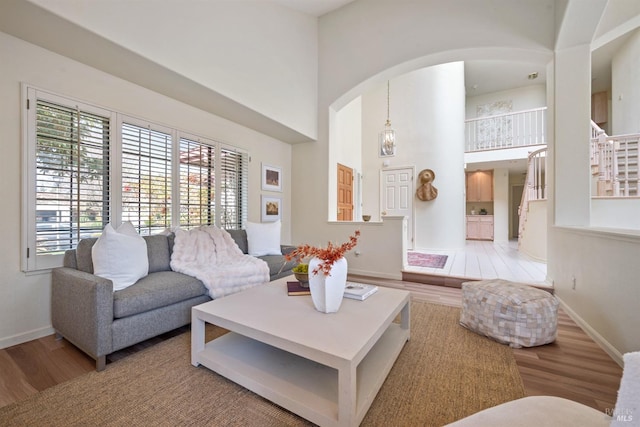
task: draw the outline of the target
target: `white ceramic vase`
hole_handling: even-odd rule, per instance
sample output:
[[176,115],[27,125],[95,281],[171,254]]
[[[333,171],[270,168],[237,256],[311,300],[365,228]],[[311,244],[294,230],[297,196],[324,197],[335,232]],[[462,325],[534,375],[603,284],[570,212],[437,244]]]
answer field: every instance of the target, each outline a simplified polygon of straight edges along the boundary
[[316,310],[325,313],[333,313],[337,312],[342,302],[346,283],[348,265],[347,261],[344,257],[339,259],[333,264],[329,275],[326,275],[321,271],[316,274],[312,273],[318,265],[323,262],[319,259],[314,257],[309,262],[309,286],[313,302]]

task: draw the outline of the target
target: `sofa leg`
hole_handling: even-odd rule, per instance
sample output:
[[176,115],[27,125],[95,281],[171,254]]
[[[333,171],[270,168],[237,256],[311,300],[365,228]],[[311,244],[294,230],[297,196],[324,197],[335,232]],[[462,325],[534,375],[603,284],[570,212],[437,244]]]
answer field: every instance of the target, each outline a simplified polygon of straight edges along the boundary
[[96,360],[96,371],[102,371],[105,369],[106,365],[106,355],[105,355],[98,357]]
[[55,334],[55,340],[58,341],[62,340],[64,338],[63,335],[56,331]]

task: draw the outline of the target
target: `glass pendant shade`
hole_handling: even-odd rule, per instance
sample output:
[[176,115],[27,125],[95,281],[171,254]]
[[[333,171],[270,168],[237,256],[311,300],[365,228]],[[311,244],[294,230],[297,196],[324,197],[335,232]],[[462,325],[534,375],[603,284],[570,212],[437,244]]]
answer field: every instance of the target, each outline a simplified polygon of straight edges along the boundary
[[386,156],[395,155],[395,130],[391,128],[391,124],[388,119],[385,125],[385,129],[380,133],[380,146],[381,154]]
[[379,135],[379,145],[380,149],[379,154],[381,156],[391,156],[395,155],[395,130],[391,128],[391,123],[389,117],[390,94],[389,87],[389,82],[387,82],[387,119],[385,124],[385,128]]

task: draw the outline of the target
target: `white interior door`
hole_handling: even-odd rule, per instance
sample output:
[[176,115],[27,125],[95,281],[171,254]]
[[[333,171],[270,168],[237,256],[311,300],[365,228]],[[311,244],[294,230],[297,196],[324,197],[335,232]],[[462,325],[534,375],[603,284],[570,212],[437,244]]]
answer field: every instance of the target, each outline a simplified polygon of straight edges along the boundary
[[414,172],[414,168],[401,168],[397,169],[386,169],[381,171],[381,216],[407,216],[407,245],[408,249],[413,249],[414,245],[414,233],[413,202],[414,186],[413,182]]

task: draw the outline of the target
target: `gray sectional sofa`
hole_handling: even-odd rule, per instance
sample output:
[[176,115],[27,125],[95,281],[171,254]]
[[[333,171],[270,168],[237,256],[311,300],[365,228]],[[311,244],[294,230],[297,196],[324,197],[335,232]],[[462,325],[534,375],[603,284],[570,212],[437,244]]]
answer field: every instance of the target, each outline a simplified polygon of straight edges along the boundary
[[[94,275],[91,251],[95,238],[81,240],[76,249],[65,251],[63,266],[52,270],[52,324],[57,335],[66,339],[96,360],[96,370],[104,370],[107,355],[116,351],[188,324],[191,320],[191,307],[210,300],[205,286],[199,279],[171,270],[170,262],[173,245],[173,235],[145,236],[149,263],[149,274],[131,286],[114,292],[112,281]],[[295,262],[286,262],[283,255],[268,255],[261,258],[269,264],[271,281],[290,274]],[[248,249],[246,232],[242,230],[228,230],[241,250],[246,254]],[[282,246],[283,254],[294,250],[293,246]]]

